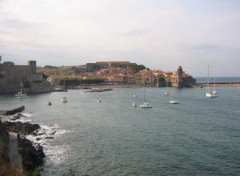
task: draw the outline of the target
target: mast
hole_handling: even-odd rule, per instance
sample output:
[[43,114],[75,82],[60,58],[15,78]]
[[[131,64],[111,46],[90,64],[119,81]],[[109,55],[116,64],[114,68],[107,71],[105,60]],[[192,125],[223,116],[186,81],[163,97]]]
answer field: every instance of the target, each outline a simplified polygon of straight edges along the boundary
[[210,91],[209,88],[209,63],[208,66],[208,72],[207,83],[207,87],[206,91],[209,92]]
[[144,103],[145,101],[145,85],[144,87]]

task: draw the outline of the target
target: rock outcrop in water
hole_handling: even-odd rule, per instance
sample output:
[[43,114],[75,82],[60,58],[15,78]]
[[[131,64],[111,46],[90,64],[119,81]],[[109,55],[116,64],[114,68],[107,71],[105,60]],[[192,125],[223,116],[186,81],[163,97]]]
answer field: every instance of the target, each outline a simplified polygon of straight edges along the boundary
[[28,171],[32,171],[43,164],[44,163],[43,159],[45,156],[44,152],[43,151],[43,147],[39,145],[35,146],[33,144],[31,140],[26,139],[24,135],[28,135],[33,133],[35,130],[40,129],[40,126],[38,124],[34,124],[18,122],[8,122],[6,121],[2,124],[4,124],[4,127],[6,130],[18,133],[18,149],[22,156],[22,166],[24,170]]
[[8,131],[10,131],[22,134],[27,135],[31,134],[32,132],[38,129],[40,129],[40,126],[37,124],[31,124],[27,122],[28,123],[16,122],[10,122],[6,121],[3,123],[5,127]]
[[44,164],[43,158],[45,157],[45,155],[43,151],[43,147],[39,145],[36,147],[34,147],[32,142],[29,140],[25,138],[25,136],[18,135],[18,144],[19,150],[22,156],[22,166],[24,170],[33,170],[38,167]]

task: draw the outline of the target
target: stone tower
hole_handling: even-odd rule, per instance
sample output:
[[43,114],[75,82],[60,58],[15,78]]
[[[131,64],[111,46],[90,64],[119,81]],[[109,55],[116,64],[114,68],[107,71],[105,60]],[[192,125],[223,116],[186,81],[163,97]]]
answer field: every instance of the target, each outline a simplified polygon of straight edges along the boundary
[[182,86],[183,88],[183,71],[181,66],[179,66],[177,70],[177,87],[181,88]]
[[36,61],[30,60],[29,62],[28,60],[28,65],[29,65],[31,69],[31,73],[36,73]]

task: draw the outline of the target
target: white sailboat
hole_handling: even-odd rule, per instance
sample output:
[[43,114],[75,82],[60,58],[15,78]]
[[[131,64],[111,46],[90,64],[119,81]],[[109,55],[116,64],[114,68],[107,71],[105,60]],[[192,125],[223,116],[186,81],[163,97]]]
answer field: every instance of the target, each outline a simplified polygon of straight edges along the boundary
[[[64,103],[68,102],[67,101],[67,96],[66,98],[65,96],[61,98],[61,101]],[[64,80],[64,92],[66,90],[65,85],[65,77]]]
[[61,100],[64,104],[65,103],[67,102],[67,98],[64,96],[65,97],[61,98]]
[[165,91],[165,95],[169,95],[168,86],[168,80],[167,83],[167,91]]
[[144,88],[144,100],[143,104],[140,105],[141,108],[152,108],[152,106],[148,103],[145,101],[145,86]]
[[171,96],[169,101],[171,105],[172,104],[179,104],[179,101],[175,99],[176,98]]
[[133,107],[137,107],[137,103],[135,102],[133,102],[132,105]]
[[15,97],[22,99],[27,98],[27,94],[24,89],[23,87],[24,87],[22,82],[20,82],[20,86],[21,90],[17,93],[16,92]]
[[218,93],[216,89],[215,78],[214,76],[214,90],[212,92],[213,94],[217,94]]
[[134,83],[134,95],[132,96],[137,97],[136,90],[136,85]]
[[209,64],[208,66],[208,75],[207,79],[206,92],[205,94],[207,98],[215,98],[216,96],[211,90],[210,92],[209,83]]

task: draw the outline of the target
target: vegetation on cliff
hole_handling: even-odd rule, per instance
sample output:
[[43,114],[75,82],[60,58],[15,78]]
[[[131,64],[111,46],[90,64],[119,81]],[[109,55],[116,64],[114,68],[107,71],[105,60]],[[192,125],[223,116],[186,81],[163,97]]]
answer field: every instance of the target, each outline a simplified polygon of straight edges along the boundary
[[65,78],[60,80],[60,85],[64,85],[65,83],[65,86],[74,86],[84,84],[96,84],[103,83],[104,81],[104,79],[94,78],[83,79],[73,78]]

